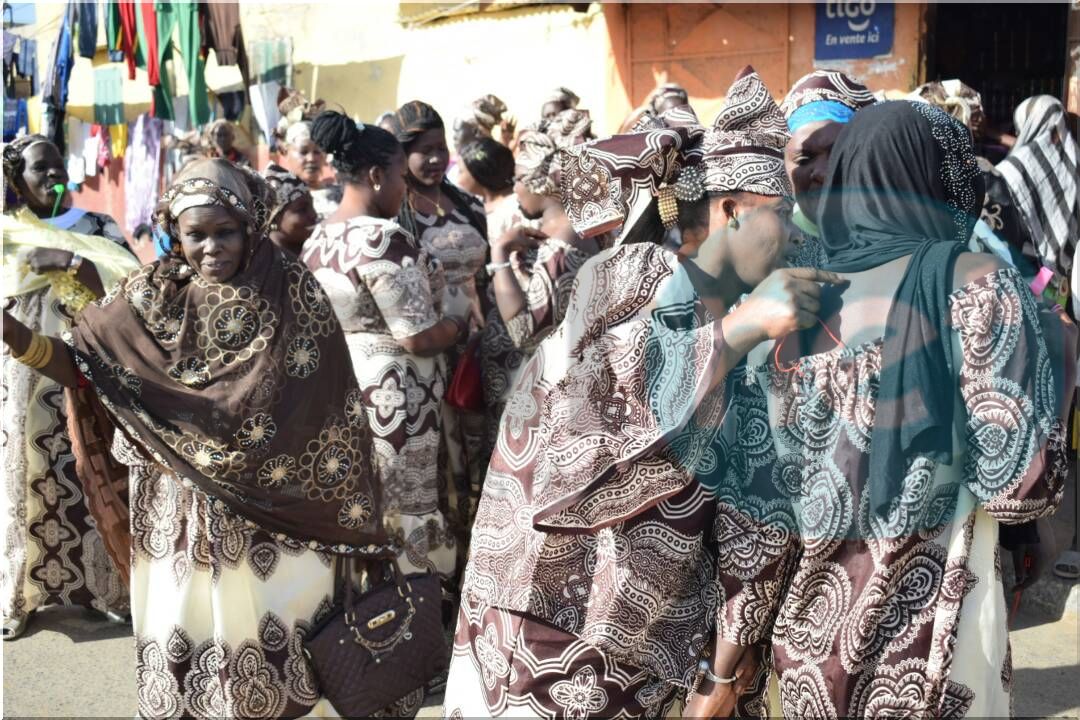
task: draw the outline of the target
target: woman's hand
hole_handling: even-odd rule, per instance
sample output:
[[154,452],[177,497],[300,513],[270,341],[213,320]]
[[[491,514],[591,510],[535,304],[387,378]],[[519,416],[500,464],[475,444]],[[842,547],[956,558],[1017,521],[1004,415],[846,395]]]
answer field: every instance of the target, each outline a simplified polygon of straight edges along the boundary
[[[691,694],[683,711],[683,718],[726,718],[734,715],[737,699],[751,687],[760,667],[760,646],[743,648],[731,674],[737,679],[732,683],[713,683],[704,678],[696,691]],[[714,667],[714,673],[722,677],[731,677],[716,672]]]
[[523,252],[536,247],[548,236],[541,231],[520,225],[514,225],[502,234],[492,246],[492,262],[497,263],[507,262],[513,252]]
[[26,260],[32,271],[37,274],[53,271],[67,271],[74,256],[72,252],[64,250],[51,248],[36,248],[28,252]]
[[762,283],[758,285],[743,303],[723,320],[724,339],[733,347],[746,352],[767,339],[777,339],[793,332],[811,327],[817,322],[820,309],[820,283],[845,284],[846,280],[836,273],[810,268],[785,268],[774,271]]

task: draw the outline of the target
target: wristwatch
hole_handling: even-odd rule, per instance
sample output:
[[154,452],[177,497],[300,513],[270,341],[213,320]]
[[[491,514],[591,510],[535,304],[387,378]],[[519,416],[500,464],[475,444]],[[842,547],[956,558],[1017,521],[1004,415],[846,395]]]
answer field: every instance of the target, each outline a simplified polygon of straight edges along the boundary
[[67,273],[73,277],[77,275],[84,261],[83,257],[77,253],[73,253],[71,259],[68,264]]

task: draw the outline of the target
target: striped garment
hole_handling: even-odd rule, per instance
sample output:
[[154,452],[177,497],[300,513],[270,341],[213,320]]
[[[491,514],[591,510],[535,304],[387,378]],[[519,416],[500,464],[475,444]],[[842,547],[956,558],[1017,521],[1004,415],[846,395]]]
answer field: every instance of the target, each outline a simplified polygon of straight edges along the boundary
[[1080,184],[1077,172],[1080,149],[1066,127],[1064,110],[1061,102],[1052,96],[1043,95],[1029,98],[1017,107],[1014,118],[1020,136],[1010,155],[996,166],[1004,178],[1029,229],[1042,264],[1068,276],[1073,266],[1080,227]]

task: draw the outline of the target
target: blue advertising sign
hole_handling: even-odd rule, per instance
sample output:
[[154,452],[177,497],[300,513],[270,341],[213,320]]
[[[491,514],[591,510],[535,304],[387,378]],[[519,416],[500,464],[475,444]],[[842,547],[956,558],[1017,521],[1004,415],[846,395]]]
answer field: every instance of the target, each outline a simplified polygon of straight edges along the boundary
[[892,50],[894,31],[894,5],[890,2],[875,2],[871,0],[827,0],[816,5],[815,44],[815,59],[844,59],[865,58],[887,54]]

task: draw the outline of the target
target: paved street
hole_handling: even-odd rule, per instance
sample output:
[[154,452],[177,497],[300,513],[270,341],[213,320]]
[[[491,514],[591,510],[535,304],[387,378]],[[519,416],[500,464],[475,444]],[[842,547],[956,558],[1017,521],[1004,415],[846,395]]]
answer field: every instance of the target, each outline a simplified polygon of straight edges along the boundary
[[[129,629],[97,619],[96,615],[78,610],[49,610],[38,615],[24,637],[4,645],[4,717],[132,717],[135,708],[134,659]],[[1016,691],[1015,709],[1017,716],[1042,717],[1080,717],[1080,621],[1075,603],[1055,622],[1046,622],[1022,611],[1012,636]],[[440,698],[434,698],[421,713],[421,717],[441,717]]]

